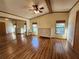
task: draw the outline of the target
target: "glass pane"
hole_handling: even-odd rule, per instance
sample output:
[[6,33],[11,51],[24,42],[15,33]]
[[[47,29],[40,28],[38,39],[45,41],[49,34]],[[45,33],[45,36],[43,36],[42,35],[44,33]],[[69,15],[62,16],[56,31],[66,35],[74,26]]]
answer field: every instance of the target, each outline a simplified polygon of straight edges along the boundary
[[64,27],[66,25],[63,23],[58,23],[57,22],[56,27]]
[[56,26],[56,34],[63,35],[65,30],[64,27],[65,29],[65,24],[63,23],[57,23]]

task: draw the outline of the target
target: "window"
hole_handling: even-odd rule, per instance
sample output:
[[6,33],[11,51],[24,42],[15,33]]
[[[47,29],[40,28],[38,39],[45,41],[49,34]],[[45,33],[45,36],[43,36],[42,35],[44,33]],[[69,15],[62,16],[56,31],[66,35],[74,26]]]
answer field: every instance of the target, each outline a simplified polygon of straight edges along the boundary
[[65,31],[65,21],[57,21],[56,24],[56,34],[60,35],[64,35]]
[[32,26],[32,32],[36,35],[38,35],[38,30],[37,23],[33,23]]

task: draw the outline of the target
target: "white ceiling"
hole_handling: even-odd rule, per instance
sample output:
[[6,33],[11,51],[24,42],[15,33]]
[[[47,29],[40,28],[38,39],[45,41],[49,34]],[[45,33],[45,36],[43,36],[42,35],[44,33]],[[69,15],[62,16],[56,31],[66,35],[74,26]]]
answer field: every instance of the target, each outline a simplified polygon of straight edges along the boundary
[[[37,1],[33,0],[0,0],[0,11],[4,11],[10,13],[20,16],[30,19],[44,14],[49,13],[49,11],[46,4],[45,0],[35,0]],[[55,12],[65,11],[69,11],[72,7],[78,0],[49,0],[51,1],[52,11]],[[35,3],[38,3],[40,8],[42,5],[44,8],[43,13],[36,14],[31,10],[29,10],[33,7],[31,6]],[[34,3],[34,1],[35,1],[35,2]]]
[[49,0],[51,1],[52,9],[54,12],[58,12],[59,11],[60,12],[65,11],[69,11],[78,0]]

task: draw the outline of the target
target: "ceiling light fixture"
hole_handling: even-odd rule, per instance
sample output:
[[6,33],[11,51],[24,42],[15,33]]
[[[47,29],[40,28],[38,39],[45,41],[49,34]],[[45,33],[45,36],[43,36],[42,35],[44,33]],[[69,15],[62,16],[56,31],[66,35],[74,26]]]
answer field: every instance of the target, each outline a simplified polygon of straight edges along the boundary
[[38,9],[37,12],[35,9],[34,12],[36,14],[40,13]]

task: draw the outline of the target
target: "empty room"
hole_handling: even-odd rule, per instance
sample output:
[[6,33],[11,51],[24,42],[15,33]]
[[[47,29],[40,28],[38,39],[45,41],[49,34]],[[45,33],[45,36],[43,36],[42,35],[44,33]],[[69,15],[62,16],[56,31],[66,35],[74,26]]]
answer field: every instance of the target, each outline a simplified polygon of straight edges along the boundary
[[0,0],[0,59],[79,59],[79,27],[79,0]]

